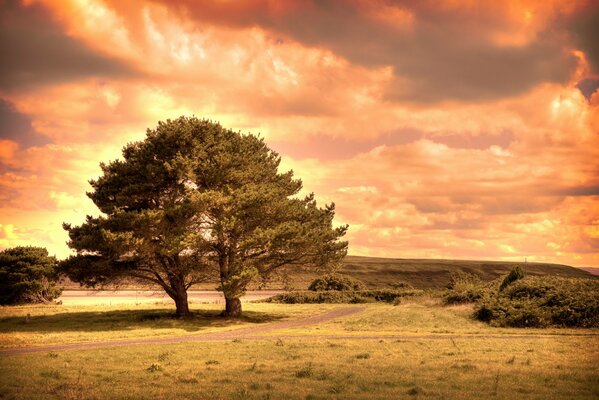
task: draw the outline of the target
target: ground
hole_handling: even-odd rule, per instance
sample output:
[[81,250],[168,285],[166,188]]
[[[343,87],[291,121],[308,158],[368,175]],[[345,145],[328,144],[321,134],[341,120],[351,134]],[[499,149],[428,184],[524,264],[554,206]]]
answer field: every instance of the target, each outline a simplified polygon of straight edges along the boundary
[[234,322],[217,318],[221,304],[191,304],[197,316],[189,320],[171,319],[172,307],[166,304],[143,304],[6,307],[0,309],[0,398],[84,399],[133,399],[142,398],[173,399],[315,399],[328,398],[351,399],[389,398],[472,399],[488,398],[505,399],[596,399],[599,394],[599,330],[577,329],[515,329],[493,328],[471,319],[472,306],[443,306],[437,299],[423,296],[396,306],[384,304],[350,305],[286,305],[255,303],[244,303],[247,318]]

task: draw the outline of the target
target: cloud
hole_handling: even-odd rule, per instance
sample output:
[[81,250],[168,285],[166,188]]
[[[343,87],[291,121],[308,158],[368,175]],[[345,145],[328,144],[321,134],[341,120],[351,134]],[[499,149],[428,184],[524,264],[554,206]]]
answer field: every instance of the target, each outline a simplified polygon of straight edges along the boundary
[[0,9],[0,53],[4,56],[0,66],[0,89],[6,91],[16,91],[41,85],[81,79],[93,76],[116,78],[124,78],[133,74],[132,69],[121,62],[98,54],[66,35],[43,6],[35,4],[25,5],[15,0],[3,0]]
[[564,24],[568,31],[575,45],[584,52],[589,63],[592,74],[599,75],[599,46],[597,46],[597,39],[599,36],[599,4],[595,1],[588,1],[580,10],[565,21]]
[[39,133],[32,127],[31,120],[27,115],[22,114],[15,110],[12,104],[4,100],[0,99],[0,140],[11,140],[23,147],[37,146],[49,143],[49,139]]
[[[559,34],[539,23],[533,24],[532,17],[543,20],[560,17],[565,11],[551,3],[545,9],[535,9],[531,4],[529,12],[524,7],[515,18],[512,3],[485,8],[453,5],[461,3],[417,2],[394,3],[349,1],[285,2],[254,1],[245,3],[201,1],[179,1],[170,8],[198,21],[198,25],[215,24],[236,29],[258,27],[283,40],[293,40],[308,46],[325,48],[355,64],[371,68],[389,66],[393,72],[393,80],[385,92],[385,98],[396,101],[425,103],[453,100],[467,101],[490,100],[520,94],[543,82],[567,83],[577,64],[576,58],[564,50],[567,43]],[[522,31],[516,39],[509,36],[514,27]],[[395,14],[398,18],[383,18]]]

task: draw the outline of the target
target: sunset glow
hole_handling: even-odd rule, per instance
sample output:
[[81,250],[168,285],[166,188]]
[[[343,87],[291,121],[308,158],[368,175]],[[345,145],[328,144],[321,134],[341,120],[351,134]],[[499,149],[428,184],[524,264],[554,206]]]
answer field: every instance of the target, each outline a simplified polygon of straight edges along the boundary
[[99,163],[118,158],[123,144],[144,138],[146,128],[156,127],[157,121],[187,115],[214,120],[229,128],[261,135],[282,157],[283,168],[290,169],[303,180],[305,192],[314,192],[320,204],[336,202],[338,224],[349,224],[349,254],[401,258],[433,258],[546,261],[579,266],[599,267],[599,2],[589,1],[306,1],[259,0],[233,1],[1,0],[0,33],[3,58],[0,85],[0,249],[20,245],[42,245],[62,259],[70,254],[62,222],[81,224],[86,215],[100,212],[86,195],[88,180],[100,175]]

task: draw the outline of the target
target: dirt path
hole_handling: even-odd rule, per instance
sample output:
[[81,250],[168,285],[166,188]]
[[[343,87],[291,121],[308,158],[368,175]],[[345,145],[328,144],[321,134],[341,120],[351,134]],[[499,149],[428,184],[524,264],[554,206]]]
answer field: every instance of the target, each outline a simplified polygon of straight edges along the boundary
[[227,331],[215,332],[196,335],[157,338],[129,339],[113,341],[104,341],[42,346],[0,349],[0,355],[22,354],[44,352],[70,350],[82,350],[113,347],[120,347],[138,345],[154,345],[184,343],[199,342],[222,341],[237,339],[252,339],[261,338],[260,334],[271,331],[317,324],[329,321],[336,318],[347,316],[364,311],[365,307],[340,307],[325,313],[301,319],[285,321]]

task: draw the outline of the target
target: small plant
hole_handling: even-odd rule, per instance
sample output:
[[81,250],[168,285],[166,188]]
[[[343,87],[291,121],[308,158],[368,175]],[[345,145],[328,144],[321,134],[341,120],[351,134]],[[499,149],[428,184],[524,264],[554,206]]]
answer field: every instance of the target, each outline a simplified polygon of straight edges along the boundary
[[164,352],[158,355],[158,360],[159,362],[163,362],[167,360],[170,356],[170,352],[166,351],[168,352]]
[[152,373],[157,372],[162,370],[162,367],[157,363],[153,363],[145,370]]
[[311,363],[310,362],[307,366],[295,372],[295,376],[298,378],[308,378],[312,376],[313,374],[313,368]]
[[370,354],[368,353],[363,353],[356,355],[355,358],[358,359],[368,359],[370,358]]
[[207,365],[216,365],[220,364],[220,362],[216,360],[208,360],[204,363]]
[[345,388],[344,387],[343,385],[339,384],[330,388],[329,392],[333,394],[339,394],[343,392]]
[[413,387],[407,391],[407,394],[411,396],[416,396],[422,394],[424,394],[424,389],[418,386],[415,386]]
[[60,373],[60,372],[53,370],[45,370],[40,372],[40,376],[47,378],[58,380],[62,378],[62,376]]
[[178,382],[185,384],[195,384],[199,383],[198,379],[194,378],[180,378],[179,377]]

